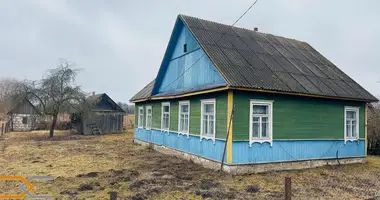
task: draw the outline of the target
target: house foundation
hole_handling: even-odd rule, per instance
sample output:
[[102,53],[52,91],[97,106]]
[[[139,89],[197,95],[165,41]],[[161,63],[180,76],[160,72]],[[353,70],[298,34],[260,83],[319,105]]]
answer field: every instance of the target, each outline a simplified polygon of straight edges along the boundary
[[[294,170],[307,169],[325,166],[328,165],[352,164],[359,163],[366,163],[365,157],[354,157],[350,158],[326,159],[317,159],[303,160],[280,162],[262,163],[230,165],[232,164],[224,164],[223,171],[234,175],[243,174],[261,173],[266,172],[273,171]],[[188,160],[207,168],[215,170],[220,170],[221,164],[222,163],[212,160],[199,156],[173,149],[160,145],[144,141],[138,139],[134,139],[135,144],[136,143],[144,146],[148,146],[158,152],[168,155],[179,157],[177,158]]]

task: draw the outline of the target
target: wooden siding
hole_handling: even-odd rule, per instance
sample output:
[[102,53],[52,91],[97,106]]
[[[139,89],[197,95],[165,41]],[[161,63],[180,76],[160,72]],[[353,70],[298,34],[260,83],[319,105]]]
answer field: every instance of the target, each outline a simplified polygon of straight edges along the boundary
[[[188,28],[184,25],[182,21],[178,21],[176,26],[164,57],[165,57],[157,77],[155,85],[156,90],[153,91],[153,95],[170,91],[197,90],[209,85],[227,85],[221,74],[216,69],[212,62],[199,45]],[[184,53],[184,45],[187,44],[187,51]]]
[[16,107],[12,109],[9,113],[20,114],[28,114],[37,115],[38,113],[38,112],[34,106],[32,106],[30,102],[26,100],[23,101],[16,106]]
[[274,100],[273,105],[273,139],[344,139],[344,106],[353,106],[360,107],[359,112],[359,128],[360,138],[364,138],[365,130],[365,102],[357,102],[337,100],[324,99],[308,97],[301,97],[266,93],[235,91],[234,94],[234,100],[235,108],[233,124],[233,140],[236,141],[249,140],[249,105],[250,99],[257,99]]
[[151,105],[153,110],[152,119],[152,129],[161,129],[161,102],[170,102],[170,132],[178,132],[178,114],[179,110],[178,106],[180,101],[189,100],[190,102],[190,124],[189,131],[191,135],[200,135],[201,106],[200,100],[205,99],[216,99],[216,138],[221,139],[225,139],[227,126],[226,127],[227,115],[227,91],[223,91],[219,92],[201,95],[184,98],[167,100],[161,100],[145,102],[137,103],[135,105],[136,107],[135,112],[136,116],[135,125],[137,128],[138,112],[138,107],[143,106],[144,108],[144,129],[146,126],[145,119],[146,117],[145,108],[147,105]]

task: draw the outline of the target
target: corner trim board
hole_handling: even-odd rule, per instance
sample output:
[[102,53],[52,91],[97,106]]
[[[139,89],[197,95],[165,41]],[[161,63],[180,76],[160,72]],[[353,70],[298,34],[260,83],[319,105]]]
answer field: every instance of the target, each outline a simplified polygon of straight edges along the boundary
[[[228,100],[227,107],[227,136],[228,134],[227,143],[227,163],[232,163],[232,159],[233,137],[233,116],[232,116],[233,110],[234,105],[233,100],[233,91],[231,90],[229,90],[227,100]],[[232,117],[232,119],[230,118]]]

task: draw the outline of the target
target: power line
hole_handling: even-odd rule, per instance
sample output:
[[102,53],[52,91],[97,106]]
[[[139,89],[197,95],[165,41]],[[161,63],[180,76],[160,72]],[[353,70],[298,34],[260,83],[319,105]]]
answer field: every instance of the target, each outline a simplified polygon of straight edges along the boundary
[[[228,33],[232,27],[242,19],[249,11],[258,1],[259,0],[255,0],[245,12],[231,25],[229,26],[228,31],[227,29],[225,33],[222,33],[221,37],[215,42],[216,44],[222,39],[224,35]],[[198,58],[193,64],[182,73],[173,81],[169,84],[163,88],[163,90],[170,86],[175,82],[189,70],[198,62],[206,55],[204,54]]]

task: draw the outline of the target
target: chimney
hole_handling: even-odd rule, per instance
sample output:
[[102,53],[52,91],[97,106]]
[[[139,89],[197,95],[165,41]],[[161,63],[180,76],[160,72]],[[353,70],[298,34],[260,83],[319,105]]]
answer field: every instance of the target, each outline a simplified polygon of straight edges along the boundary
[[254,27],[254,31],[257,32],[258,32],[258,27]]

